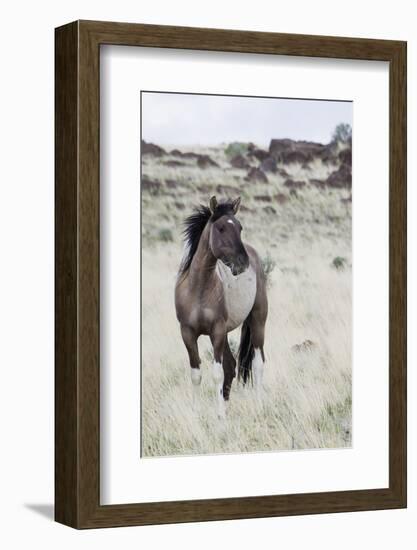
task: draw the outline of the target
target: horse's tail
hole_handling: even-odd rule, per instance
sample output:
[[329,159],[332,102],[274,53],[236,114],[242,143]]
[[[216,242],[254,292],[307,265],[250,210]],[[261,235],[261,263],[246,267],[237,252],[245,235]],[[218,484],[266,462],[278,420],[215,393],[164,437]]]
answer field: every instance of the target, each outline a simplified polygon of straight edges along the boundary
[[241,333],[241,337],[239,349],[238,354],[238,380],[242,380],[245,385],[249,378],[252,379],[252,362],[254,355],[254,347],[252,343],[250,324],[250,314],[245,320],[242,326]]

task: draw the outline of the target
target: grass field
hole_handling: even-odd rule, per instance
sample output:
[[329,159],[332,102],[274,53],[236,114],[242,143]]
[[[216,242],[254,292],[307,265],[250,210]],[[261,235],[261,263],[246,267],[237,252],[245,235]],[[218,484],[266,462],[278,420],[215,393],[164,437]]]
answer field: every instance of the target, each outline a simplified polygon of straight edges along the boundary
[[[224,146],[205,148],[191,146],[183,149],[207,155],[217,163],[218,167],[198,168],[194,158],[181,158],[181,164],[174,165],[177,157],[144,155],[142,159],[142,177],[152,182],[142,193],[142,442],[143,456],[181,455],[345,447],[351,445],[351,214],[350,188],[321,188],[312,184],[312,180],[325,178],[336,168],[316,159],[307,166],[296,163],[284,166],[287,175],[267,173],[268,183],[246,181],[246,171],[231,167]],[[242,207],[238,217],[243,226],[243,240],[256,247],[269,270],[268,281],[269,314],[266,328],[264,389],[261,399],[257,399],[253,388],[240,385],[234,380],[225,422],[217,418],[211,369],[211,351],[207,337],[200,337],[199,342],[203,378],[198,409],[194,409],[187,354],[181,338],[174,306],[174,286],[183,248],[180,224],[197,203],[206,203],[214,193],[218,198],[242,196]],[[238,347],[240,329],[228,335],[234,349]],[[289,179],[306,184],[295,189],[284,184]]]

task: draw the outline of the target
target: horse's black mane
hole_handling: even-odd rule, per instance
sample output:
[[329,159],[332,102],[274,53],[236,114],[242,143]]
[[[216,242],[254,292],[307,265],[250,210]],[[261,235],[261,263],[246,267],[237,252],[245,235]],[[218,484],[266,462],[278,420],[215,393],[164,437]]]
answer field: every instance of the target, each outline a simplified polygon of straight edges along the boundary
[[196,207],[191,215],[185,219],[183,233],[185,242],[188,247],[188,251],[184,257],[179,270],[180,274],[185,273],[190,267],[193,258],[197,250],[198,244],[205,226],[211,218],[213,222],[225,215],[233,212],[234,204],[233,200],[229,200],[218,203],[213,213],[211,211],[208,207],[200,204]]

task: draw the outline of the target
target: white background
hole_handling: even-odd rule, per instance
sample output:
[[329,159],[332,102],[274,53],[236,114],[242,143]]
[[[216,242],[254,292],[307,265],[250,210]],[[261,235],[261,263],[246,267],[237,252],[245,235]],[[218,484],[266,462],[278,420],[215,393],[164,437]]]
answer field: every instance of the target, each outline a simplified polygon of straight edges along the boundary
[[[388,68],[386,63],[342,60],[326,60],[235,54],[185,52],[108,46],[101,50],[101,184],[100,207],[101,237],[101,300],[100,304],[101,324],[101,500],[103,504],[248,496],[324,491],[381,488],[388,486],[388,156]],[[139,441],[140,349],[137,338],[140,333],[139,272],[140,227],[139,210],[139,160],[140,124],[139,93],[141,89],[253,95],[347,99],[353,100],[353,442],[352,449],[266,453],[244,453],[237,455],[176,457],[138,460]],[[373,210],[371,225],[368,214],[378,195],[378,208]],[[373,394],[371,408],[368,403],[370,386]],[[242,480],[242,472],[253,472]]]
[[[218,0],[202,3],[184,1],[137,3],[121,0],[114,2],[72,0],[55,4],[14,1],[2,4],[0,115],[1,124],[0,201],[0,235],[2,267],[0,274],[0,363],[3,377],[0,387],[1,436],[0,513],[2,520],[0,543],[6,548],[34,547],[53,548],[136,548],[140,544],[145,548],[214,548],[232,544],[240,548],[273,547],[347,549],[368,547],[414,549],[416,544],[417,490],[416,466],[417,422],[416,338],[417,314],[417,222],[416,161],[417,51],[416,20],[412,2],[349,2],[341,5],[331,1],[282,3],[258,0],[257,4]],[[53,98],[53,27],[78,18],[233,28],[273,31],[400,39],[409,41],[409,65],[408,84],[409,106],[409,310],[409,509],[405,510],[168,526],[77,532],[51,522],[53,495]]]

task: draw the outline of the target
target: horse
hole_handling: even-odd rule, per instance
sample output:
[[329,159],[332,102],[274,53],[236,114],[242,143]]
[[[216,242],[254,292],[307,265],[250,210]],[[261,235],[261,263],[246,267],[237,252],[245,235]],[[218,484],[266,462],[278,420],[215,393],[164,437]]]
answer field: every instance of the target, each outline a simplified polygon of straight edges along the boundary
[[225,418],[225,401],[229,400],[233,380],[236,376],[236,361],[228,341],[228,333],[242,325],[238,359],[237,376],[245,386],[250,379],[259,393],[261,388],[265,359],[264,349],[265,327],[268,310],[266,279],[259,256],[255,249],[241,239],[242,225],[236,217],[241,201],[240,197],[234,200],[218,201],[213,195],[209,202],[209,207],[202,205],[195,207],[191,215],[184,221],[184,232],[186,251],[180,264],[175,287],[175,307],[183,341],[188,353],[194,395],[198,394],[202,376],[197,341],[200,335],[209,335],[213,349],[212,373],[216,389],[217,410],[219,418]]

